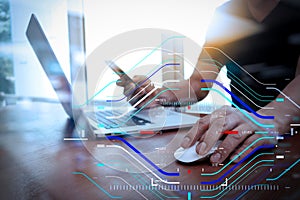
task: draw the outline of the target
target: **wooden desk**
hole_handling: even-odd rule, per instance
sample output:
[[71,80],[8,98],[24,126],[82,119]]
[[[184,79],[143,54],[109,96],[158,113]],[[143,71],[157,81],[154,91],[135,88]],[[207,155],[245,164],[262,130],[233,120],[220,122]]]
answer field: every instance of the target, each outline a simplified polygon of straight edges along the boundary
[[[103,139],[84,141],[64,141],[64,137],[78,137],[73,124],[67,117],[59,104],[33,103],[0,108],[0,130],[1,134],[0,147],[0,199],[109,199],[113,198],[132,199],[195,199],[212,197],[226,199],[230,199],[239,197],[247,199],[300,199],[300,163],[292,166],[300,157],[299,145],[300,139],[299,133],[279,143],[277,148],[273,150],[265,150],[260,152],[274,152],[274,155],[260,156],[251,163],[246,165],[254,156],[244,162],[227,175],[228,181],[228,186],[218,186],[224,181],[214,184],[220,188],[214,191],[199,191],[214,186],[205,186],[199,182],[216,180],[235,165],[230,165],[221,172],[214,176],[202,176],[201,173],[215,172],[223,166],[213,167],[206,161],[188,165],[174,162],[172,149],[176,149],[185,130],[180,133],[173,131],[168,132],[145,139],[141,138],[127,137],[125,139],[165,172],[179,172],[181,176],[167,176],[162,174],[121,141],[110,141]],[[263,164],[270,164],[261,160],[275,160],[272,172],[269,167],[257,167]],[[288,167],[292,167],[276,181],[267,181],[264,179],[276,177]],[[120,148],[112,147],[103,148],[101,145],[119,145],[128,151],[130,155]],[[159,180],[154,173],[163,180],[170,182],[180,182],[180,184],[166,184]],[[286,156],[283,160],[274,158],[278,154]],[[158,183],[158,186],[151,186],[151,177],[154,185]],[[254,187],[253,184],[268,184]],[[148,167],[153,173],[147,171],[144,166]],[[253,187],[250,191],[246,192],[248,187]],[[235,176],[229,177],[240,170]],[[255,167],[254,163],[261,161]],[[164,167],[163,163],[170,163]],[[97,144],[101,144],[97,149]]]

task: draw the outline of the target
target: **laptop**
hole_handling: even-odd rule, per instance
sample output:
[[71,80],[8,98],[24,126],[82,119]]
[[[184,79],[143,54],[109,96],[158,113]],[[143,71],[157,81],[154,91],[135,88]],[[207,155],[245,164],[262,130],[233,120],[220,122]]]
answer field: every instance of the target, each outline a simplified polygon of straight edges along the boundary
[[[161,107],[140,110],[133,108],[127,113],[124,113],[124,109],[116,107],[112,107],[106,103],[97,102],[97,106],[102,108],[96,111],[87,107],[83,108],[72,108],[72,89],[58,61],[42,28],[35,15],[32,13],[26,32],[27,38],[37,57],[60,101],[66,113],[75,121],[76,116],[79,112],[88,121],[93,133],[98,137],[105,137],[106,135],[117,134],[117,135],[124,134],[124,135],[131,134],[150,134],[165,130],[189,127],[195,124],[199,118],[194,116],[174,111],[175,110]],[[131,106],[128,102],[127,106]]]

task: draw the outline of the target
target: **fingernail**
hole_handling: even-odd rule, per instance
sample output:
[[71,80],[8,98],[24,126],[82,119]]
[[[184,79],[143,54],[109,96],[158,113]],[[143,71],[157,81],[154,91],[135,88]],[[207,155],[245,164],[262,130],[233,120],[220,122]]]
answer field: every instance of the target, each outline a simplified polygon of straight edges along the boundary
[[207,146],[205,142],[201,142],[203,143],[200,143],[199,147],[199,151],[198,154],[201,155],[205,154],[206,152],[205,153],[206,146]]
[[221,157],[221,154],[219,153],[215,153],[217,154],[213,154],[211,157],[211,162],[213,162],[218,163]]
[[184,137],[184,138],[181,145],[183,148],[187,148],[189,144],[190,140],[190,138],[188,137]]
[[120,79],[119,78],[116,82],[117,86],[119,84],[121,84],[122,80]]

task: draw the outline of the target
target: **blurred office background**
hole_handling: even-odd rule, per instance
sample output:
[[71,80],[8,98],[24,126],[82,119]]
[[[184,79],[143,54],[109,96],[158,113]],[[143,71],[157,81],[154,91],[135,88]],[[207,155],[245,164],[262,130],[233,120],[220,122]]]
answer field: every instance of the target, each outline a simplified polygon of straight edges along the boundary
[[[215,8],[227,0],[188,0],[182,1],[162,0],[100,0],[96,1],[92,0],[45,0],[41,1],[31,0],[0,0],[0,95],[1,104],[8,104],[13,103],[18,98],[40,98],[45,100],[54,101],[57,99],[56,95],[51,86],[25,36],[25,31],[28,24],[31,13],[36,14],[65,73],[70,82],[74,79],[74,75],[79,67],[83,64],[85,57],[89,54],[105,41],[114,36],[127,31],[142,28],[159,28],[172,30],[180,33],[188,37],[193,40],[201,46],[204,42],[205,38],[205,33],[213,15]],[[190,74],[192,69],[186,69],[185,74]],[[89,97],[94,94],[88,94]],[[6,97],[6,101],[2,100]]]

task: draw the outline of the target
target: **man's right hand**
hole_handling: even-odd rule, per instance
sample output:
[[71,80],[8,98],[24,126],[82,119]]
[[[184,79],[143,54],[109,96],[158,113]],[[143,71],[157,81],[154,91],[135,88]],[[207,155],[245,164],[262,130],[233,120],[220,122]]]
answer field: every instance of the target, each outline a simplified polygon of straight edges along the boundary
[[176,98],[172,91],[169,91],[161,92],[165,90],[162,88],[155,88],[153,83],[145,76],[139,75],[135,75],[132,79],[135,83],[130,82],[122,80],[122,77],[117,83],[117,85],[123,87],[124,89],[123,94],[127,97],[127,101],[133,106],[137,108],[143,108],[141,107],[150,108],[158,106],[161,106],[161,102],[168,101],[174,101]]

